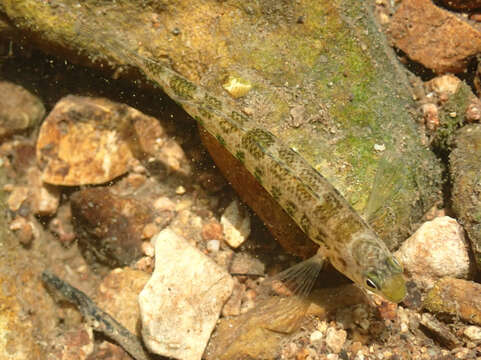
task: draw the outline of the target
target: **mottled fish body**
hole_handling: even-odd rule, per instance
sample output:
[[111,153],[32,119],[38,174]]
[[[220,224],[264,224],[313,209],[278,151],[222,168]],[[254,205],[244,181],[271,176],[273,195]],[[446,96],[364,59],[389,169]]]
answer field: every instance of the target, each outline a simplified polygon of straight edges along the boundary
[[243,163],[246,168],[314,242],[320,245],[321,251],[337,269],[362,287],[379,294],[391,301],[398,302],[404,298],[406,291],[402,267],[390,252],[385,244],[333,186],[295,151],[270,132],[258,126],[252,118],[236,110],[226,102],[208,92],[161,63],[133,52],[120,40],[111,39],[102,45],[129,64],[137,67],[143,71],[148,79],[156,83],[190,115],[224,146],[233,155]]

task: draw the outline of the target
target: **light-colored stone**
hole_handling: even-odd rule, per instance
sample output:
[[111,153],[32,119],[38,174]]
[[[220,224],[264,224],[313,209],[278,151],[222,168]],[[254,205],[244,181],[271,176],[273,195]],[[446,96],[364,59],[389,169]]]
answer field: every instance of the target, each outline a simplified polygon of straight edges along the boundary
[[151,278],[142,291],[139,296],[142,325],[142,336],[145,344],[151,352],[165,356],[186,360],[201,359],[205,347],[214,328],[223,305],[230,295],[233,288],[233,281],[229,274],[222,269],[209,258],[171,230],[165,229],[152,239],[154,243],[156,256],[155,263],[155,270]]
[[470,261],[468,247],[462,227],[452,218],[444,216],[425,223],[408,239],[405,242],[396,254],[408,272],[417,283],[423,288],[429,288],[433,286],[435,281],[445,276],[468,279],[472,274],[473,266]]
[[221,218],[221,224],[223,225],[225,240],[231,247],[236,248],[240,246],[248,237],[250,233],[251,229],[250,224],[250,217],[246,214],[242,214],[238,201],[234,200],[225,210]]
[[469,326],[464,329],[464,335],[470,339],[470,340],[478,342],[478,341],[481,342],[481,328],[477,326]]
[[337,329],[331,327],[327,329],[326,336],[326,344],[329,350],[334,353],[337,354],[341,351],[343,347],[347,337],[347,333],[344,329],[336,330]]

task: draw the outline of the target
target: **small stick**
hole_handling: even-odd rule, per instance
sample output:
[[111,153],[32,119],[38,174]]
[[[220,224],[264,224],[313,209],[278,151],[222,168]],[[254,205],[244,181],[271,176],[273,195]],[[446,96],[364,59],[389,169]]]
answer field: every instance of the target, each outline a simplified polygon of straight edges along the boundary
[[59,292],[70,302],[76,305],[89,324],[93,327],[94,330],[102,333],[117,343],[136,360],[149,360],[150,358],[148,354],[137,337],[107,313],[100,309],[96,305],[87,295],[56,276],[47,270],[42,273],[42,280],[48,285],[54,288]]

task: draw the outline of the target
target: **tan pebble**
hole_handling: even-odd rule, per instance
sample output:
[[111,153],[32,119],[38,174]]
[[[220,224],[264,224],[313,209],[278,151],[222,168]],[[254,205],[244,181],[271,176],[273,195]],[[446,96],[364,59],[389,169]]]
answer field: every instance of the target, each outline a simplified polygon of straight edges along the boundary
[[321,331],[317,330],[315,330],[315,331],[311,333],[310,338],[310,342],[313,343],[318,343],[322,341],[323,337],[323,333]]
[[455,112],[450,112],[449,115],[451,118],[455,118],[457,115],[457,113]]
[[177,187],[175,191],[175,192],[177,195],[181,195],[185,194],[186,190],[184,186],[181,185]]
[[9,198],[8,196],[7,204],[10,210],[13,211],[17,211],[23,203],[29,196],[29,191],[28,187],[22,186],[15,186],[11,192]]
[[10,224],[10,230],[14,231],[16,237],[21,244],[25,246],[29,246],[32,242],[34,237],[32,226],[25,218],[21,217],[16,217]]
[[145,256],[141,258],[134,264],[133,268],[150,274],[153,272],[154,265],[154,261],[152,257],[148,256]]
[[156,224],[154,223],[149,223],[145,225],[142,232],[142,238],[145,239],[149,239],[151,238],[159,232],[160,230]]
[[304,349],[299,350],[296,355],[296,360],[304,360],[308,359],[309,353],[308,349],[306,348],[302,348]]
[[223,228],[221,224],[216,221],[213,221],[206,224],[202,227],[202,238],[205,240],[210,240],[214,239],[221,240],[223,239]]
[[347,334],[345,330],[335,330],[337,329],[331,327],[327,329],[326,334],[326,344],[327,346],[333,353],[338,354],[342,349],[346,340],[347,336]]
[[439,125],[439,119],[438,108],[435,104],[429,103],[422,105],[421,109],[423,114],[424,121],[427,129],[432,131],[436,130]]
[[481,342],[481,328],[477,326],[469,326],[465,328],[463,334],[471,340],[477,342]]
[[438,94],[444,94],[451,95],[456,93],[459,87],[460,83],[460,79],[453,75],[448,74],[436,77],[427,82],[427,87]]
[[156,210],[161,211],[174,211],[175,209],[175,204],[172,200],[167,197],[158,197],[160,198],[156,199],[153,205]]
[[143,254],[150,257],[154,257],[155,253],[154,247],[150,241],[144,241],[141,246],[141,247]]
[[481,118],[481,103],[480,101],[476,101],[469,104],[466,110],[465,118],[467,122],[479,122]]

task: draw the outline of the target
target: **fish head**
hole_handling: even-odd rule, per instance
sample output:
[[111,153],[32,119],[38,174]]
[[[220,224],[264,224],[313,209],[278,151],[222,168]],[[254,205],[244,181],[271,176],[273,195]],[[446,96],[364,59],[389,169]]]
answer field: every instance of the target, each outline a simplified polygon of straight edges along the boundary
[[392,302],[397,303],[401,302],[407,294],[406,285],[406,281],[403,274],[403,269],[401,264],[393,255],[389,254],[381,264],[374,269],[367,271],[364,275],[364,282],[363,286],[367,289],[379,295]]

